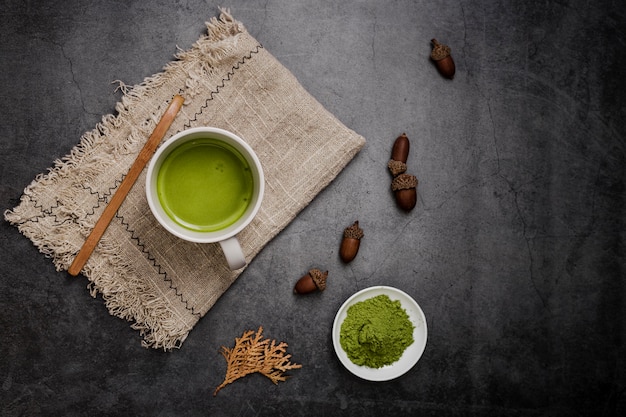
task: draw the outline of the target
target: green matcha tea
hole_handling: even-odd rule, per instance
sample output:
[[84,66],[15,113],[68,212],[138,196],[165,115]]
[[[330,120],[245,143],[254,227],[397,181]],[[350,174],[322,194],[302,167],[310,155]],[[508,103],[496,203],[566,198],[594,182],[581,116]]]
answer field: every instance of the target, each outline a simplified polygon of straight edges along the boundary
[[388,296],[383,294],[359,302],[349,307],[347,311],[347,316],[340,327],[340,344],[350,360],[357,365],[378,368],[391,364],[399,360],[406,348],[414,342],[413,336],[414,326],[399,300],[391,300]]
[[234,147],[215,139],[203,138],[187,142],[174,149],[164,160],[157,177],[157,191],[160,202],[168,216],[183,227],[200,232],[209,232],[224,229],[237,221],[244,213],[251,202],[254,187],[251,169],[245,158]]

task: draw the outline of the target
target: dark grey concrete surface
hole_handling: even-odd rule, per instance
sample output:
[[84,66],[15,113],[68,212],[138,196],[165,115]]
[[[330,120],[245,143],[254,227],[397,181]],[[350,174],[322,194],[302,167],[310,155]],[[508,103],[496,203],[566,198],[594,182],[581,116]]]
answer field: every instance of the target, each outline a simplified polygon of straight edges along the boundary
[[[132,85],[161,70],[179,48],[186,49],[204,32],[204,23],[224,5],[334,115],[369,141],[358,156],[261,254],[193,330],[181,349],[169,353],[140,347],[140,337],[125,321],[109,316],[101,299],[89,297],[86,279],[60,272],[6,221],[0,223],[0,415],[5,416],[333,416],[337,415],[502,416],[614,416],[626,414],[626,290],[624,279],[626,116],[626,9],[622,2],[609,0],[438,1],[319,0],[217,1],[9,1],[0,5],[0,206],[4,210],[15,206],[27,184],[65,154],[121,99],[113,80]],[[359,289],[374,285],[393,285],[414,296],[426,314],[430,334],[424,356],[409,373],[391,382],[369,383],[350,375],[335,358],[330,336],[333,317],[344,300]],[[212,397],[227,368],[218,348],[261,324],[267,337],[286,341],[295,361],[304,365],[277,387],[259,374],[239,380]],[[409,215],[394,206],[386,164],[394,138],[405,131],[413,143],[408,167],[420,179],[418,205]],[[358,218],[366,234],[356,261],[346,266],[338,258],[340,231]],[[295,280],[312,266],[330,270],[327,291],[300,299],[291,293]],[[432,37],[451,46],[458,70],[453,82],[439,76],[428,57]]]

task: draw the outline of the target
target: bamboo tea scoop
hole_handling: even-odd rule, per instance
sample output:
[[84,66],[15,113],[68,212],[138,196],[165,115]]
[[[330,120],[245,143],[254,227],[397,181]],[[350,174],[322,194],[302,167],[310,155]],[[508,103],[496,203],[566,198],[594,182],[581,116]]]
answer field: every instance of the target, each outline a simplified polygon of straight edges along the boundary
[[115,214],[121,205],[142,171],[152,156],[160,142],[172,123],[183,104],[184,98],[179,95],[175,95],[146,143],[138,155],[126,176],[123,179],[115,193],[100,217],[74,260],[68,269],[68,273],[73,276],[78,275],[91,255]]

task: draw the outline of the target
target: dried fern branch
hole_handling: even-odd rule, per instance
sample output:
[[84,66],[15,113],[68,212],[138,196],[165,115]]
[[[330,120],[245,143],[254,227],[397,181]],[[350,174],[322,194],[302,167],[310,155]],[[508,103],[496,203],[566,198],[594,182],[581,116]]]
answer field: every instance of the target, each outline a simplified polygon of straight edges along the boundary
[[289,376],[283,374],[288,370],[301,368],[302,365],[290,362],[291,355],[286,353],[287,343],[283,342],[276,344],[276,340],[263,339],[262,334],[263,328],[260,326],[257,332],[251,331],[245,331],[241,337],[235,339],[235,346],[231,349],[222,346],[220,352],[226,360],[227,364],[227,371],[224,381],[214,390],[214,397],[222,388],[240,378],[256,372],[260,373],[268,378],[275,384],[281,381],[285,381]]

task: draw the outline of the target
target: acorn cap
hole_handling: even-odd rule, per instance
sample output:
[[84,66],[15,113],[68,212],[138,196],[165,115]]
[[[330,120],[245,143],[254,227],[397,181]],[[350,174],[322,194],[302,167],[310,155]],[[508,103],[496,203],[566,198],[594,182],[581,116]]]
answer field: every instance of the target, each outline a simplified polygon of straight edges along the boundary
[[317,288],[321,291],[325,290],[326,286],[326,280],[328,275],[328,271],[324,272],[322,272],[318,269],[310,269],[309,274],[313,280]]
[[431,52],[431,59],[438,61],[450,56],[451,50],[449,46],[439,43],[436,39],[432,39],[431,43],[432,42],[434,46],[432,51]]
[[388,168],[394,177],[400,174],[405,172],[407,170],[407,166],[404,162],[391,159],[388,163]]
[[418,184],[418,180],[415,176],[408,174],[402,174],[393,179],[391,186],[393,191],[397,191],[399,190],[416,188]]
[[358,221],[355,221],[354,224],[344,230],[344,235],[343,233],[344,238],[351,238],[359,240],[364,236],[364,232],[363,231],[359,226],[359,225]]

